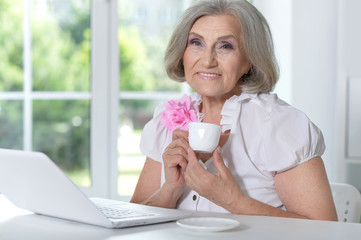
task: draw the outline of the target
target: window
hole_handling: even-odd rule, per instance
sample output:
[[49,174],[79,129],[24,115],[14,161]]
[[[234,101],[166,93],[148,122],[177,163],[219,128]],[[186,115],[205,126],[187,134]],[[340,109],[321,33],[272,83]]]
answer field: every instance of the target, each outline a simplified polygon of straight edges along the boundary
[[0,55],[2,59],[0,74],[0,147],[18,149],[42,151],[52,158],[69,176],[76,183],[80,186],[87,187],[91,186],[90,169],[90,106],[91,102],[90,87],[90,20],[89,15],[90,1],[43,1],[0,0],[1,17],[0,30],[1,46]]
[[193,0],[119,0],[101,1],[79,0],[0,0],[0,56],[2,60],[0,64],[0,147],[5,148],[31,150],[44,152],[88,195],[115,198],[132,194],[145,158],[139,151],[139,143],[141,131],[145,123],[151,118],[156,105],[167,99],[180,97],[183,92],[189,91],[186,86],[168,79],[163,68],[163,54],[171,32],[179,16]]
[[[133,192],[141,170],[143,166],[145,158],[140,152],[139,147],[141,132],[144,126],[152,117],[154,108],[159,104],[164,101],[171,98],[180,98],[182,93],[187,90],[187,86],[168,79],[163,66],[163,57],[169,38],[180,15],[183,11],[190,3],[190,1],[168,0],[147,1],[143,0],[134,0],[132,1],[120,0],[118,8],[119,24],[119,32],[118,36],[119,46],[120,71],[119,92],[119,111],[120,113],[118,137],[118,194],[121,196],[130,196]],[[138,9],[147,9],[146,13],[140,19]],[[129,9],[136,9],[130,12]]]

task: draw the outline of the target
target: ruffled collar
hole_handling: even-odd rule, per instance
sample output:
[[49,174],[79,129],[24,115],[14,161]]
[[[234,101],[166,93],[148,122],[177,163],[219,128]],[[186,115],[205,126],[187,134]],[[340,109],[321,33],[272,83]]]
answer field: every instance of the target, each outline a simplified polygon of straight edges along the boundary
[[[222,131],[224,132],[231,129],[232,124],[235,117],[236,116],[238,116],[240,109],[241,111],[240,106],[243,102],[248,101],[253,99],[257,99],[258,94],[252,94],[244,92],[242,92],[239,96],[235,95],[231,97],[225,102],[223,107],[221,111],[222,118],[220,123],[222,126]],[[202,103],[202,97],[199,93],[194,93],[194,101],[195,101],[194,105],[198,111],[198,121],[200,122],[204,119],[204,114],[199,111],[201,103]]]
[[239,96],[235,95],[228,99],[226,102],[228,101],[241,102],[247,100],[253,99],[257,99],[257,98],[259,94],[252,94],[244,92],[242,92]]

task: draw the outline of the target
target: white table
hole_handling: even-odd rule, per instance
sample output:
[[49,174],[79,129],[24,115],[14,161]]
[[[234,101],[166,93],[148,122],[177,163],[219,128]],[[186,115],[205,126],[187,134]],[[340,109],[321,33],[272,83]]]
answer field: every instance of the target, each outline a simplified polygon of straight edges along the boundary
[[128,240],[132,239],[137,240],[185,240],[190,239],[225,240],[229,239],[246,240],[255,240],[259,239],[266,240],[275,239],[280,240],[284,239],[291,240],[328,239],[347,240],[361,240],[361,224],[294,219],[257,216],[199,213],[199,216],[218,216],[236,219],[242,224],[236,229],[228,231],[211,233],[203,232],[196,232],[184,229],[180,227],[174,222],[144,226],[121,229],[108,229],[34,214],[17,208],[8,201],[4,196],[0,194],[0,239],[3,240],[69,240],[99,240],[103,239],[112,240]]

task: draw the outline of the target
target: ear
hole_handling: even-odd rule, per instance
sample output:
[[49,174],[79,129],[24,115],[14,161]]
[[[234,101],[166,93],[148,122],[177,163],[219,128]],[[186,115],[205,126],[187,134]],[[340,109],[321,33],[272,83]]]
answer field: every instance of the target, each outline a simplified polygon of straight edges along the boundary
[[248,77],[249,78],[252,74],[254,69],[253,66],[254,65],[250,65],[248,72],[246,74],[242,75],[241,79],[244,81],[246,81]]

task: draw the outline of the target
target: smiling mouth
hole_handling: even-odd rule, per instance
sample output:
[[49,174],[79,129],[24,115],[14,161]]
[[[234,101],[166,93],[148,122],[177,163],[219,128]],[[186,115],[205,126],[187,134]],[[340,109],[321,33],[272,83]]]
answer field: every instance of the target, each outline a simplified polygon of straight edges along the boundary
[[222,74],[212,73],[198,72],[197,73],[198,75],[208,78],[213,78],[222,76],[220,75]]

